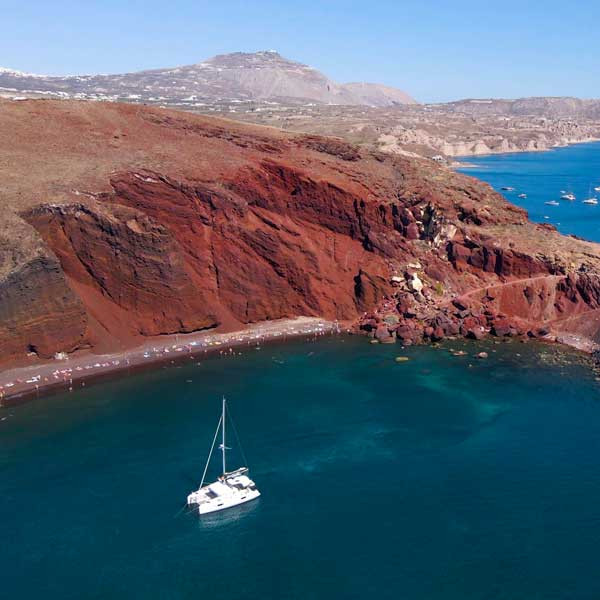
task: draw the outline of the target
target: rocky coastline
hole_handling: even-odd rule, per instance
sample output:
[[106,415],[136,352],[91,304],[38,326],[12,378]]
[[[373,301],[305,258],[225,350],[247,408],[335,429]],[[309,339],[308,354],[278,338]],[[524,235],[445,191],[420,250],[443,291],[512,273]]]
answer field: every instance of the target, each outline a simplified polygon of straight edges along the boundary
[[[238,120],[279,127],[292,131],[336,136],[365,147],[404,156],[430,158],[450,165],[454,160],[472,156],[528,152],[542,152],[574,144],[594,142],[600,140],[600,122],[598,109],[572,110],[569,102],[554,109],[526,102],[522,112],[506,112],[501,102],[490,101],[487,112],[472,112],[472,105],[467,102],[431,105],[417,105],[388,108],[360,108],[348,106],[329,107],[325,106],[237,107],[211,107],[211,114],[221,114]],[[600,106],[597,100],[593,107]]]
[[334,138],[286,132],[176,111],[127,104],[31,100],[0,103],[0,126],[15,142],[0,149],[0,160],[7,166],[3,192],[7,214],[0,232],[0,361],[5,365],[85,352],[101,355],[142,346],[161,336],[218,334],[246,329],[250,324],[304,316],[348,324],[381,342],[422,343],[455,336],[470,338],[523,336],[561,342],[595,353],[600,336],[600,245],[560,234],[551,225],[530,223],[524,210],[513,205],[487,185],[427,160],[374,151]]

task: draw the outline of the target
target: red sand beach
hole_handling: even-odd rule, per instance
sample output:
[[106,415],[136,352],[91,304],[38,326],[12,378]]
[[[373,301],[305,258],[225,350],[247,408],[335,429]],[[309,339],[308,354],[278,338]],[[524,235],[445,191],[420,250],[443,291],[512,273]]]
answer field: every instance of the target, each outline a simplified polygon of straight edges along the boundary
[[242,330],[226,333],[214,333],[202,332],[153,338],[141,345],[129,350],[106,354],[89,354],[73,355],[61,360],[42,361],[30,366],[13,368],[0,373],[0,406],[13,404],[46,390],[55,389],[70,391],[85,384],[88,379],[182,358],[186,355],[197,356],[202,354],[232,352],[234,347],[256,346],[268,341],[282,340],[297,337],[318,336],[340,332],[340,323],[309,317],[299,317],[294,319],[285,319],[254,324]]

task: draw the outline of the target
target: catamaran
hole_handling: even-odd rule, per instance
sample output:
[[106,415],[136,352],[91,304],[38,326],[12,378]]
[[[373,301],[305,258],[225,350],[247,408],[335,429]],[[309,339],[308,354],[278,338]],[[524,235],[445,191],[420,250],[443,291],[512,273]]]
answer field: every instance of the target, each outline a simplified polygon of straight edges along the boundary
[[589,205],[597,205],[598,201],[596,197],[592,196],[591,191],[592,186],[590,184],[588,192],[588,198],[584,199],[582,202]]
[[[260,494],[255,484],[248,476],[248,467],[244,466],[228,472],[226,462],[226,452],[231,449],[226,446],[226,429],[227,411],[226,400],[223,396],[222,405],[222,413],[217,426],[199,488],[187,496],[187,505],[196,505],[200,514],[206,514],[226,509],[258,498]],[[221,433],[221,441],[219,448],[222,453],[222,473],[215,482],[205,486],[204,483],[215,445],[220,431]]]

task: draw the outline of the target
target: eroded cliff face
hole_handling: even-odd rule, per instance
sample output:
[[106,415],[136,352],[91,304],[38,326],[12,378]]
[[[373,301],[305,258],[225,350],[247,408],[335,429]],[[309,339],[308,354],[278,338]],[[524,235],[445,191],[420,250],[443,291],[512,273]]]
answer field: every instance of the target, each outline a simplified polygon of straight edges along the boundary
[[39,233],[58,258],[68,282],[84,303],[89,313],[113,335],[120,337],[128,334],[153,335],[190,331],[217,326],[219,322],[204,291],[202,281],[186,264],[182,250],[170,229],[137,210],[108,203],[101,204],[92,200],[86,204],[42,205],[22,215]]
[[58,350],[71,351],[86,344],[87,319],[84,305],[68,285],[58,259],[48,248],[33,228],[14,215],[7,213],[3,215],[3,226],[0,232],[0,357],[4,359],[21,356],[32,351],[43,357],[48,357]]
[[[354,320],[360,308],[382,298],[389,285],[384,258],[365,249],[366,236],[358,230],[360,216],[354,215],[354,225],[343,211],[320,224],[319,211],[329,211],[325,195],[320,206],[318,185],[306,178],[306,199],[301,184],[297,190],[302,208],[277,202],[274,184],[269,193],[275,196],[267,199],[256,183],[251,190],[238,181],[228,189],[216,186],[186,184],[155,172],[118,173],[111,180],[113,192],[84,204],[42,205],[22,215],[33,225],[59,259],[67,279],[94,317],[113,336],[175,333],[301,315],[319,315],[331,319]],[[344,191],[336,190],[338,209],[354,213],[353,200]],[[367,279],[366,290],[356,293],[356,277]],[[304,200],[312,198],[312,209]]]
[[[486,185],[425,161],[366,152],[339,140],[295,135],[161,110],[115,105],[84,105],[77,103],[35,103],[10,110],[25,111],[28,122],[11,113],[8,122],[14,130],[33,120],[46,131],[38,146],[15,131],[16,154],[4,158],[14,169],[25,168],[21,183],[16,177],[6,185],[12,225],[3,229],[0,319],[2,359],[18,358],[30,349],[44,356],[89,345],[104,349],[136,343],[143,337],[216,328],[236,328],[245,323],[301,315],[321,316],[354,324],[379,340],[415,343],[457,334],[479,338],[485,335],[581,336],[593,342],[600,331],[600,250],[597,245],[559,235],[552,227],[530,224],[524,211],[511,205]],[[48,136],[64,141],[59,152],[43,146]],[[20,165],[28,149],[31,163]],[[33,160],[41,152],[45,162]]]
[[[600,282],[597,257],[588,253],[586,244],[576,240],[570,241],[568,252],[545,252],[544,244],[549,250],[558,237],[553,228],[543,225],[529,226],[529,238],[525,250],[519,249],[513,241],[507,242],[501,238],[477,240],[473,230],[469,238],[459,231],[436,251],[430,252],[417,261],[409,264],[394,278],[394,292],[374,310],[363,317],[359,326],[383,343],[398,339],[407,344],[438,340],[457,335],[481,340],[485,335],[539,337],[563,342],[590,351],[596,349],[600,340]],[[452,270],[443,269],[444,261]],[[435,255],[442,260],[436,263]]]

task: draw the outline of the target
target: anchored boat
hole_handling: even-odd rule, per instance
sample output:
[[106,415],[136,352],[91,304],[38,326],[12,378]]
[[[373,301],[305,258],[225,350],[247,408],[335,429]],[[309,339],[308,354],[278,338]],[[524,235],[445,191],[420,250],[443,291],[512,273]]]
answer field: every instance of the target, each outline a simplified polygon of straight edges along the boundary
[[[227,412],[226,399],[222,399],[222,412],[212,443],[199,488],[188,495],[187,500],[188,505],[196,505],[200,514],[206,514],[226,509],[258,498],[260,494],[255,484],[248,476],[248,467],[244,466],[228,472],[226,461],[226,452],[231,449],[226,446],[226,423],[228,416]],[[222,453],[222,473],[215,482],[204,486],[204,482],[219,433],[221,433],[221,441],[219,448]]]

